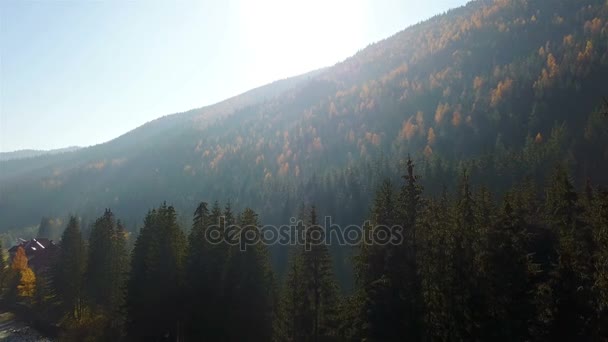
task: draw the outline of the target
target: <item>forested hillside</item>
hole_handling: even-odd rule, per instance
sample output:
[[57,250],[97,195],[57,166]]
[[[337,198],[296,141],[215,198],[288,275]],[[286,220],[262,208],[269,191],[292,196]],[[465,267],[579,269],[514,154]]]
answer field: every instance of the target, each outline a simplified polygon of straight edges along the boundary
[[[66,226],[57,252],[43,269],[39,261],[31,266],[23,246],[18,247],[7,268],[4,257],[0,258],[0,305],[19,310],[28,320],[59,335],[60,341],[380,341],[429,340],[452,341],[602,341],[607,338],[608,306],[608,191],[588,183],[582,191],[575,191],[567,171],[559,165],[550,174],[542,196],[530,180],[509,188],[502,200],[496,201],[497,194],[484,187],[472,187],[468,173],[462,173],[457,190],[430,197],[420,182],[413,162],[408,158],[406,172],[398,185],[386,180],[376,189],[369,217],[357,239],[345,233],[355,251],[350,267],[356,276],[355,288],[345,293],[338,284],[334,267],[339,260],[332,258],[320,218],[326,209],[313,205],[301,209],[290,240],[270,240],[257,213],[249,207],[237,214],[230,204],[200,202],[193,213],[188,234],[177,220],[176,208],[165,203],[147,213],[129,256],[129,234],[111,210],[106,209],[85,235],[79,219],[71,216]],[[289,248],[287,270],[283,276],[272,269],[268,251],[279,243]]]
[[[164,336],[184,340],[336,341],[469,340],[606,340],[608,316],[608,193],[608,93],[608,0],[479,0],[416,25],[361,50],[357,54],[333,66],[264,86],[217,104],[159,118],[109,142],[70,152],[0,162],[0,231],[11,235],[40,223],[38,236],[61,241],[59,254],[48,272],[33,272],[19,250],[0,279],[7,303],[23,303],[41,321],[58,326],[64,340],[151,340]],[[308,235],[309,245],[259,244],[243,252],[234,245],[210,243],[207,234],[222,216],[227,226],[289,225],[297,217],[309,225],[324,224],[326,215],[343,228],[353,223],[373,235],[378,225],[403,227],[403,242],[395,245],[353,244],[325,245]],[[254,240],[265,239],[255,229]]]
[[71,147],[63,148],[45,151],[41,150],[20,150],[12,152],[0,152],[0,160],[4,161],[8,160],[17,159],[31,158],[49,154],[55,154],[75,151],[79,149],[76,145]]
[[38,223],[42,216],[64,216],[68,211],[86,216],[111,205],[124,219],[131,230],[149,208],[166,199],[189,212],[200,198],[231,198],[235,207],[254,206],[267,221],[275,222],[294,212],[299,202],[322,201],[342,222],[361,221],[372,190],[384,175],[397,176],[401,170],[398,162],[410,153],[419,163],[423,181],[432,192],[453,184],[457,169],[467,162],[473,179],[501,189],[521,177],[542,175],[557,161],[565,161],[572,167],[577,185],[588,177],[597,182],[608,181],[601,167],[607,162],[606,123],[598,113],[602,95],[606,95],[608,8],[604,0],[565,0],[554,2],[531,0],[504,0],[496,1],[476,1],[412,27],[365,48],[356,55],[332,67],[308,75],[270,85],[213,106],[161,118],[108,143],[65,154],[1,162],[0,228],[9,229]]

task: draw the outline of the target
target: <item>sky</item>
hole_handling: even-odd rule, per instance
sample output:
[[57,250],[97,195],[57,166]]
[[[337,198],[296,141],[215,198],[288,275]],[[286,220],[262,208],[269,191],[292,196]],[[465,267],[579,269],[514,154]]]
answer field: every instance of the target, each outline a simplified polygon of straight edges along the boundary
[[70,146],[88,146],[106,142],[160,116],[209,105],[270,82],[338,63],[371,43],[381,40],[434,15],[465,4],[467,0],[254,0],[180,1],[0,0],[0,152],[28,149],[52,149]]

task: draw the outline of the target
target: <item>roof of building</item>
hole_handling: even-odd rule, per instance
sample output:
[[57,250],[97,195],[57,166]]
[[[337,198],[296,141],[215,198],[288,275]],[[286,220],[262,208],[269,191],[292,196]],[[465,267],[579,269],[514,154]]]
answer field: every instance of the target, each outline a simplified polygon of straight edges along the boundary
[[47,238],[34,238],[30,240],[19,239],[19,244],[12,247],[9,250],[10,253],[14,253],[20,247],[24,248],[26,255],[36,254],[36,252],[44,250],[48,248],[53,248],[56,246],[54,242]]

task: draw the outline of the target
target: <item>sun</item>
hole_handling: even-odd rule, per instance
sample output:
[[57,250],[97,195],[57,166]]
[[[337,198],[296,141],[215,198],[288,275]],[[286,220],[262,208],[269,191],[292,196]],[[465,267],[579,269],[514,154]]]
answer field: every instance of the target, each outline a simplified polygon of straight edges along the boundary
[[364,44],[366,24],[365,11],[366,2],[359,0],[336,0],[332,1],[322,0],[295,1],[275,0],[260,0],[258,1],[240,1],[239,6],[239,18],[240,32],[249,51],[255,51],[255,58],[274,73],[278,73],[283,77],[333,64],[351,55]]

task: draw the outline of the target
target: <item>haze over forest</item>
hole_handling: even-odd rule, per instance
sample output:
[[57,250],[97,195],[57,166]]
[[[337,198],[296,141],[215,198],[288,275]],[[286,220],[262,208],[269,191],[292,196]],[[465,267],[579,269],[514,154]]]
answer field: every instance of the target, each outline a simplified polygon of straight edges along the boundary
[[[13,297],[49,309],[45,324],[61,321],[61,338],[74,341],[91,335],[92,340],[144,340],[169,334],[173,340],[348,341],[455,340],[606,340],[608,332],[608,136],[608,0],[477,0],[409,27],[369,46],[334,65],[264,85],[213,105],[163,116],[103,144],[48,153],[25,151],[20,155],[0,154],[0,229],[5,247],[19,237],[40,237],[62,242],[56,265],[70,265],[72,273],[55,268],[46,276],[56,300],[51,305],[29,293],[14,292]],[[310,225],[323,224],[326,216],[339,226],[371,224],[404,227],[404,241],[398,246],[315,244],[314,248],[258,244],[244,253],[234,246],[209,244],[204,235],[222,215],[237,225],[284,225],[294,216]]]

